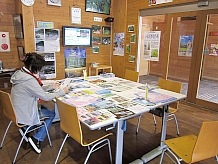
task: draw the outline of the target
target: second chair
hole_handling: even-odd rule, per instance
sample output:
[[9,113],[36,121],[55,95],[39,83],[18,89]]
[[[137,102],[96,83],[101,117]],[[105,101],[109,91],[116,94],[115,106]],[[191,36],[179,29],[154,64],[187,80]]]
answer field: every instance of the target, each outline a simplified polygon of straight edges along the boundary
[[217,138],[218,132],[218,121],[206,121],[208,122],[203,122],[199,133],[198,136],[194,135],[188,135],[180,137],[170,139],[163,141],[166,145],[162,152],[160,163],[161,164],[164,156],[165,152],[169,152],[176,160],[176,163],[180,164],[181,162],[179,161],[183,161],[186,163],[193,163],[214,157],[216,157],[216,163],[218,163],[218,142]]
[[125,71],[124,78],[125,79],[136,82],[138,82],[139,74],[138,72],[131,70],[126,69]]
[[[159,88],[171,91],[178,93],[180,93],[182,88],[182,83],[180,82],[164,79],[160,78],[158,81],[158,87],[161,87]],[[168,111],[169,110],[168,120],[167,118],[168,122],[170,120],[174,120],[176,125],[177,132],[178,136],[180,134],[179,129],[179,127],[177,119],[175,113],[178,109],[178,106],[179,102],[175,102],[175,103],[170,104]],[[156,125],[156,119],[155,117],[156,113],[161,113],[159,114],[163,113],[162,108],[157,108],[159,109],[156,109],[152,111],[149,112],[152,113],[154,121],[155,127]],[[139,128],[140,124],[140,120],[142,115],[140,115],[138,119],[138,123],[136,133],[137,135]],[[162,117],[162,115],[157,115],[160,116]],[[156,111],[158,110],[159,112]]]

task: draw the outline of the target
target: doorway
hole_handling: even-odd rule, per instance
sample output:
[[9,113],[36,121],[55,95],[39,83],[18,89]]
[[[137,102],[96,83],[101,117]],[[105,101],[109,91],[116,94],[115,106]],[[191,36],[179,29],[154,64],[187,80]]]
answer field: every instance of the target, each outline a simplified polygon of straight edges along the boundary
[[[218,4],[212,1],[209,6],[203,9],[196,7],[196,4],[189,4],[185,7],[171,8],[157,9],[153,9],[153,11],[142,10],[140,14],[140,31],[141,37],[139,37],[140,49],[138,56],[140,58],[140,62],[138,62],[139,72],[142,72],[140,77],[142,83],[148,83],[157,84],[157,81],[160,77],[182,82],[183,86],[182,93],[187,95],[187,101],[215,109],[217,109],[218,103],[214,100],[218,99],[218,94],[216,95],[213,91],[217,88],[218,90],[218,72],[215,68],[218,62],[218,55],[216,55],[216,46],[218,49],[218,30],[217,25],[209,27],[217,21],[218,23],[218,13],[213,13],[218,10],[213,10],[213,8],[218,8]],[[145,47],[144,42],[145,33],[149,31],[161,31],[161,35],[159,51],[159,57],[158,61],[144,60],[143,56],[145,52],[144,47]],[[205,95],[205,88],[211,94],[210,101]],[[205,19],[202,19],[202,14],[206,14]],[[204,29],[202,29],[204,23],[206,24]],[[212,55],[208,54],[213,50]],[[186,9],[191,11],[184,12]],[[213,85],[211,84],[211,80],[213,80]],[[143,72],[146,68],[147,72]],[[206,77],[207,81],[204,81]],[[204,88],[204,91],[201,89]],[[161,10],[161,14],[159,14]]]

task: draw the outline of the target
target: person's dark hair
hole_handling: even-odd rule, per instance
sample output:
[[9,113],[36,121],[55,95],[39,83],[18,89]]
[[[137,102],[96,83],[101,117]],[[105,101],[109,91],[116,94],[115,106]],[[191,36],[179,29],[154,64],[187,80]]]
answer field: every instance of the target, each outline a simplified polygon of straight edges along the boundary
[[27,53],[25,56],[24,62],[23,60],[25,66],[31,73],[35,74],[39,72],[45,64],[45,62],[44,57],[34,52],[30,52],[32,53]]

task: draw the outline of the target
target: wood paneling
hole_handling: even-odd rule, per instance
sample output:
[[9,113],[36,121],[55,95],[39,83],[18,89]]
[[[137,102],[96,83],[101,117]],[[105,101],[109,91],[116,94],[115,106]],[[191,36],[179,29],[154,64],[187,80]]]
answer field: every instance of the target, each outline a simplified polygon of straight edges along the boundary
[[[57,78],[59,79],[65,77],[64,66],[65,68],[64,53],[64,48],[62,45],[62,26],[73,26],[90,27],[93,25],[107,26],[111,26],[111,24],[104,21],[105,18],[109,17],[113,17],[113,7],[110,11],[110,15],[101,14],[89,12],[85,12],[85,1],[62,1],[62,7],[48,5],[46,1],[35,1],[35,4],[31,7],[27,7],[23,5],[20,1],[16,0],[0,0],[0,31],[6,31],[10,32],[11,52],[4,53],[0,53],[0,60],[2,60],[5,68],[11,68],[18,67],[22,66],[22,62],[18,60],[17,45],[24,46],[25,52],[30,52],[35,51],[34,31],[34,27],[36,27],[37,21],[45,21],[54,22],[55,29],[60,29],[61,34],[60,39],[61,51],[56,53],[57,67]],[[112,48],[111,45],[105,45],[99,44],[100,50],[98,54],[92,54],[92,47],[87,47],[87,58],[86,62],[88,68],[91,62],[97,62],[101,64],[110,64],[110,53]],[[14,13],[22,13],[24,22],[24,39],[15,39],[14,32],[12,17]],[[72,24],[70,20],[70,7],[73,6],[81,8],[82,12],[82,24],[78,25]],[[94,22],[94,17],[98,17],[102,18],[102,22]],[[99,34],[100,37],[104,36],[111,37],[112,41],[112,35],[107,35]],[[111,6],[113,6],[113,0],[111,2]]]
[[3,67],[6,68],[16,68],[20,66],[20,62],[18,58],[17,45],[17,39],[15,39],[13,22],[12,15],[15,14],[15,5],[14,0],[1,0],[0,3],[0,31],[3,32],[9,32],[10,42],[10,48],[11,48],[10,52],[0,52],[0,59],[3,63]]
[[[108,37],[111,37],[111,43],[113,43],[113,33],[124,32],[125,34],[125,44],[131,44],[131,50],[130,54],[126,53],[122,56],[113,56],[113,44],[109,45],[100,45],[100,52],[97,54],[93,54],[91,47],[86,48],[87,52],[87,66],[89,66],[91,62],[97,62],[101,64],[105,64],[110,65],[112,60],[113,72],[117,75],[115,76],[123,77],[124,70],[128,68],[129,69],[136,70],[136,62],[132,63],[129,63],[129,54],[136,56],[135,57],[137,62],[138,44],[138,35],[139,11],[144,9],[151,8],[155,8],[165,6],[171,6],[186,3],[196,2],[198,0],[175,0],[171,3],[162,4],[160,5],[148,6],[148,1],[141,0],[137,1],[124,0],[114,1],[112,0],[112,6],[110,15],[99,14],[90,12],[85,12],[85,5],[84,1],[62,1],[62,7],[48,5],[46,1],[36,1],[33,7],[22,6],[20,2],[12,0],[2,0],[0,3],[0,31],[10,31],[11,52],[7,53],[1,53],[0,59],[2,60],[6,68],[15,67],[19,67],[23,64],[18,59],[17,49],[17,45],[21,45],[25,46],[25,51],[29,52],[34,50],[33,37],[33,28],[36,24],[37,21],[49,21],[54,22],[55,28],[60,29],[61,31],[62,25],[91,27],[91,25],[112,26],[112,34]],[[22,13],[24,18],[24,26],[25,42],[21,39],[14,39],[14,30],[12,18],[12,14],[23,12]],[[62,47],[62,33],[60,43],[61,47],[61,51],[56,53],[57,57],[57,74],[58,74],[57,78],[64,78],[64,47]],[[70,7],[73,6],[78,7],[82,9],[82,24],[80,25],[71,24],[70,19]],[[169,72],[169,76],[181,78],[186,81],[188,76],[187,71],[182,72],[176,71],[174,66],[170,64],[171,66],[170,70],[174,71]],[[127,32],[127,25],[135,25],[136,43],[130,43],[130,36],[132,33]],[[156,74],[161,77],[162,72],[159,71],[155,73],[152,69],[162,69],[162,64],[159,66],[155,65],[151,66],[151,74]],[[115,18],[113,23],[108,23],[103,20],[109,16],[113,17]],[[102,18],[103,22],[94,22],[93,18],[96,16]],[[174,64],[180,65],[184,65],[177,62]],[[98,36],[103,36],[103,33]],[[204,72],[211,72],[208,70]]]
[[35,47],[34,32],[34,19],[33,10],[33,6],[29,7],[26,6],[22,4],[22,8],[23,22],[24,38],[24,47],[25,53],[33,52],[35,51]]
[[[127,2],[122,0],[120,1],[113,1],[115,2],[113,7],[114,11],[114,18],[113,29],[113,33],[124,33],[125,39],[126,41],[126,34],[125,36],[126,26],[126,20],[127,6]],[[113,52],[111,52],[111,56],[113,71],[114,74],[119,77],[123,77],[124,73],[124,65],[125,57],[123,56],[117,56],[113,55]]]
[[[63,78],[65,77],[64,66],[65,68],[64,55],[64,48],[66,48],[62,46],[62,26],[69,26],[88,27],[92,27],[92,25],[109,26],[110,28],[111,24],[109,23],[104,21],[104,19],[110,16],[113,17],[113,11],[112,7],[110,11],[110,15],[107,15],[89,12],[85,12],[85,1],[62,1],[62,3],[61,7],[53,6],[47,4],[47,2],[41,1],[36,1],[33,7],[33,16],[34,14],[35,26],[38,20],[39,21],[45,21],[54,22],[54,28],[59,29],[60,29],[60,43],[61,47],[60,52],[56,52],[57,68],[57,77],[58,79]],[[93,54],[92,51],[92,47],[87,47],[86,49],[86,53],[87,57],[86,60],[87,70],[91,62],[96,62],[100,64],[104,64],[109,65],[110,63],[110,51],[111,45],[105,45],[99,44],[101,45],[98,45],[100,49],[98,54]],[[82,23],[78,25],[76,24],[72,24],[70,18],[71,18],[70,13],[70,9],[72,6],[81,8],[82,14],[81,12],[82,18]],[[98,17],[102,18],[102,22],[94,22],[94,17]],[[93,34],[93,36],[108,37],[112,37],[109,35],[97,34]],[[112,6],[113,4],[113,0],[111,5]]]
[[[17,49],[17,45],[21,45],[25,46],[25,51],[28,52],[33,51],[33,32],[32,26],[36,25],[36,21],[50,21],[54,22],[55,28],[60,29],[63,25],[82,26],[91,27],[91,25],[112,26],[113,32],[125,32],[126,44],[128,44],[130,40],[130,33],[126,32],[127,26],[128,24],[135,25],[136,43],[131,45],[131,55],[135,55],[137,61],[137,54],[138,14],[139,10],[143,9],[150,8],[147,1],[141,0],[137,1],[123,0],[116,1],[112,0],[112,6],[110,15],[98,14],[97,13],[85,12],[85,5],[84,1],[62,1],[62,6],[60,7],[47,5],[47,1],[36,1],[33,7],[29,7],[21,6],[21,1],[9,0],[2,0],[0,3],[0,8],[3,15],[0,14],[0,31],[7,31],[9,26],[12,28],[10,32],[10,39],[13,44],[11,46],[12,51],[9,53],[1,53],[1,59],[4,63],[5,66],[15,67],[19,67],[23,64],[18,59]],[[113,69],[116,75],[122,77],[125,69],[128,68],[135,70],[136,66],[136,62],[134,63],[129,63],[129,54],[127,54],[123,57],[118,56],[114,56],[110,57],[113,48],[112,45],[100,45],[100,50],[99,54],[92,54],[91,46],[87,48],[87,66],[92,62],[97,62],[101,64],[110,64],[110,58],[111,58],[114,69]],[[24,24],[25,28],[24,31],[25,37],[24,42],[19,39],[15,39],[13,29],[12,14],[19,13],[17,12],[22,12],[24,15]],[[71,24],[70,19],[70,7],[74,6],[82,9],[82,25],[75,25]],[[61,51],[56,53],[58,62],[57,67],[57,78],[64,78],[64,47],[61,46]],[[167,5],[175,5],[175,4],[192,2],[195,0],[174,0],[174,2],[162,5],[154,6],[150,7],[157,7]],[[103,20],[109,16],[115,17],[115,21],[111,25]],[[13,56],[13,63],[5,58],[6,54],[9,54]],[[103,21],[101,22],[94,22],[94,16],[101,17]],[[113,34],[112,33],[111,41],[112,42],[113,38]],[[59,43],[62,45],[62,38]],[[33,13],[33,18],[31,17]],[[34,21],[34,24],[31,22]],[[31,10],[29,9],[34,8]]]
[[[139,22],[139,11],[144,9],[161,7],[166,6],[170,6],[187,3],[194,2],[198,1],[196,0],[175,0],[171,3],[167,3],[159,5],[150,6],[148,5],[148,1],[140,0],[137,1],[127,0],[127,15],[126,26],[130,25],[134,25],[135,26],[136,42],[135,44],[131,44],[131,55],[135,55],[137,62],[138,44],[138,32],[139,26],[138,28]],[[128,59],[128,55],[130,54],[125,54],[126,57],[125,58],[124,68],[129,67],[133,70],[137,69],[136,68],[136,62],[132,63],[129,63]],[[162,72],[160,72],[162,65],[158,66],[158,69],[156,64],[152,69],[157,68],[159,71],[157,72],[152,71],[151,74],[155,74],[159,76],[161,76]],[[126,44],[129,44],[130,42],[130,37],[131,33],[128,33],[126,30]],[[167,43],[168,42],[170,41],[165,39]],[[165,55],[167,54],[165,53],[164,53]],[[165,73],[165,68],[164,71]],[[117,3],[116,1],[115,3]],[[166,52],[165,50],[164,52]]]

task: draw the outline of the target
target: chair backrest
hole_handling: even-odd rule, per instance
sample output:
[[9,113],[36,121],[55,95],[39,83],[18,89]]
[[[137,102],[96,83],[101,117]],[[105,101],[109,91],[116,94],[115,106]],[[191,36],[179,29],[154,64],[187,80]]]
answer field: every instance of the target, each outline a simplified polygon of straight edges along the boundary
[[218,155],[218,138],[217,140],[218,134],[218,121],[211,121],[209,122],[203,122],[196,142],[195,147],[193,151],[192,159],[192,163],[195,162],[210,158],[215,156]]
[[16,125],[17,123],[17,119],[15,114],[14,111],[13,105],[11,99],[10,94],[6,92],[0,91],[0,103],[1,103],[4,115],[10,120],[14,122]]
[[76,107],[70,105],[61,101],[57,98],[56,97],[56,102],[58,110],[60,117],[60,126],[63,131],[68,134],[79,143],[82,144],[82,131],[79,119],[77,112]]
[[[159,78],[158,82],[158,86],[163,89],[171,91],[178,93],[180,93],[182,88],[182,83],[180,82],[169,80],[164,79],[160,78]],[[178,102],[170,104],[170,107],[177,109],[178,107]]]
[[138,82],[139,74],[140,73],[132,70],[125,69],[127,70],[125,70],[124,79],[125,79],[136,82]]

